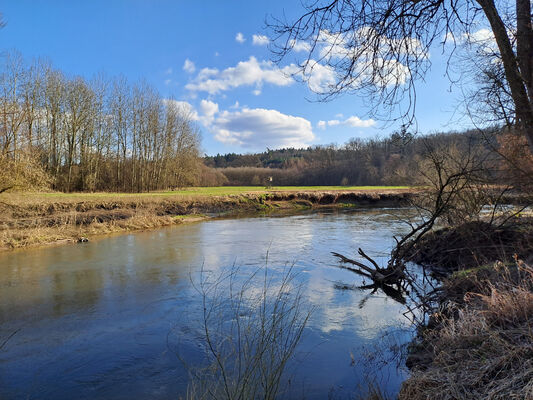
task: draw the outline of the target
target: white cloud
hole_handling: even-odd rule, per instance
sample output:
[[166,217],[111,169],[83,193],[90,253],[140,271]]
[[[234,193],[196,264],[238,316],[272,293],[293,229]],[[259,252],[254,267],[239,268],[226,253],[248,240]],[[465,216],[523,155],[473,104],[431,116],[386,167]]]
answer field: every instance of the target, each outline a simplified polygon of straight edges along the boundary
[[294,79],[290,75],[296,72],[296,66],[292,64],[286,67],[280,68],[270,61],[259,61],[254,57],[250,57],[249,60],[239,62],[235,67],[231,67],[221,71],[215,69],[203,68],[191,82],[186,85],[187,89],[194,92],[203,91],[212,95],[242,86],[251,86],[255,85],[259,91],[264,83],[269,83],[278,86],[287,86],[293,83]]
[[173,82],[172,81],[171,79],[167,79],[164,81],[165,85],[169,86],[167,85],[169,85]]
[[463,33],[457,41],[458,44],[461,44],[474,47],[476,50],[489,55],[495,54],[499,54],[499,50],[492,30],[483,28],[474,32],[468,33]]
[[365,128],[374,126],[376,123],[376,121],[372,119],[368,119],[364,120],[356,116],[350,116],[344,120],[332,119],[334,120],[324,121],[322,120],[318,122],[317,127],[324,130],[328,126],[337,126],[341,125],[346,126],[357,128]]
[[342,123],[351,127],[360,127],[364,128],[373,126],[376,124],[375,120],[371,119],[363,120],[356,116],[351,116]]
[[259,108],[253,109],[245,107],[236,111],[223,111],[216,116],[210,129],[215,134],[215,139],[223,143],[249,148],[261,148],[304,147],[309,145],[315,137],[312,131],[311,123],[303,118],[284,114],[276,110]]
[[270,42],[268,37],[264,35],[258,35],[254,34],[252,37],[253,41],[253,44],[255,45],[262,46],[270,44],[268,43]]
[[201,120],[204,125],[209,126],[213,123],[215,114],[219,113],[219,108],[218,104],[208,100],[201,100],[200,105],[200,111],[202,115]]
[[235,37],[235,40],[239,43],[244,43],[246,39],[245,39],[244,35],[240,32],[238,32]]
[[183,70],[189,73],[191,73],[195,72],[195,63],[188,59],[186,59],[183,66]]
[[313,91],[317,93],[325,93],[329,91],[336,83],[336,76],[333,68],[329,66],[321,64],[313,60],[310,60],[303,72],[303,76],[307,81],[309,88]]
[[486,29],[485,27],[474,32],[465,33],[461,33],[461,34],[457,36],[452,32],[448,32],[445,37],[446,41],[456,42],[459,44],[472,43],[490,41],[495,41],[494,35],[492,30]]
[[173,69],[169,67],[166,71],[165,69],[165,74],[169,75],[172,74],[173,70]]
[[[364,27],[354,31],[343,33],[332,33],[327,30],[321,30],[318,35],[317,42],[317,46],[321,59],[329,60],[333,59],[354,58],[360,59],[362,63],[372,58],[388,57],[389,54],[398,54],[424,58],[430,55],[423,51],[422,43],[417,39],[408,37],[393,39],[379,35],[371,27]],[[372,38],[371,46],[367,46],[369,38]]]
[[495,41],[495,38],[493,33],[492,30],[486,29],[481,29],[471,34],[472,39],[478,41]]
[[189,103],[185,101],[181,101],[169,99],[165,99],[164,102],[166,104],[172,104],[177,107],[177,109],[181,111],[182,113],[193,121],[198,121],[201,119],[200,118],[197,112],[193,106]]
[[[410,72],[407,66],[393,58],[390,54],[399,54],[404,58],[415,57],[419,59],[429,58],[429,53],[424,51],[421,42],[414,38],[408,38],[393,39],[383,36],[379,36],[368,27],[354,31],[339,33],[333,33],[326,30],[321,30],[316,37],[316,43],[313,48],[309,42],[295,41],[291,43],[294,52],[305,51],[312,57],[304,63],[303,77],[312,91],[321,94],[333,92],[339,84],[346,88],[356,89],[372,85],[382,89],[392,86],[405,84],[410,78]],[[350,66],[352,72],[347,79],[343,74],[336,74],[336,68],[352,61],[356,60],[355,64]],[[369,46],[369,37],[375,38]]]
[[293,51],[298,52],[310,52],[311,48],[311,46],[308,42],[302,41],[298,41],[293,39],[290,44],[290,47],[291,45]]

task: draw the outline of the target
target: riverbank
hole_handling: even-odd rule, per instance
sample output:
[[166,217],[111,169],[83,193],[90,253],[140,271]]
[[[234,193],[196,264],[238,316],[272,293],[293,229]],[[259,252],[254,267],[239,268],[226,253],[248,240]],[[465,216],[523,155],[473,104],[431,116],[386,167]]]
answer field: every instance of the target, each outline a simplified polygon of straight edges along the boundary
[[494,226],[484,223],[472,223],[453,228],[442,229],[431,234],[414,250],[413,261],[424,264],[441,278],[442,286],[427,299],[433,302],[432,312],[426,324],[419,328],[418,338],[411,344],[407,364],[411,371],[411,377],[404,382],[398,400],[447,399],[533,399],[533,218],[517,218],[504,226]]
[[112,233],[137,231],[203,220],[220,216],[271,212],[278,210],[301,210],[322,207],[349,207],[368,206],[395,207],[407,204],[408,200],[417,193],[419,189],[403,187],[285,187],[262,190],[256,187],[223,187],[219,188],[195,188],[180,191],[133,194],[125,193],[4,193],[0,195],[0,251],[19,248],[77,242],[79,239]]

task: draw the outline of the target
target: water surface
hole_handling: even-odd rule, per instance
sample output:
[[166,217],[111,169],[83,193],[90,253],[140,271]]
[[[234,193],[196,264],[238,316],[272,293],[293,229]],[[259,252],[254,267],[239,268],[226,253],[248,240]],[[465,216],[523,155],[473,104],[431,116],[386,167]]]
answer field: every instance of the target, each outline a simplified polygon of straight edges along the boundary
[[[327,211],[287,216],[214,220],[152,231],[105,238],[82,244],[12,252],[0,254],[0,345],[11,333],[16,332],[0,352],[0,399],[129,399],[133,398],[176,399],[185,394],[188,374],[176,353],[178,344],[193,363],[200,356],[194,333],[197,328],[193,316],[201,309],[200,297],[190,286],[201,267],[215,274],[236,267],[244,277],[266,263],[273,273],[280,273],[287,264],[293,264],[306,301],[314,310],[290,372],[292,376],[292,392],[288,397],[323,398],[342,398],[356,391],[371,378],[394,394],[406,373],[389,360],[388,346],[407,341],[412,334],[402,306],[379,292],[367,298],[368,292],[335,289],[334,283],[340,281],[350,284],[362,281],[352,273],[338,268],[331,250],[353,256],[358,246],[383,262],[394,242],[392,236],[401,234],[407,228],[393,214],[400,210],[365,210]],[[383,340],[384,332],[394,332],[392,340]]]

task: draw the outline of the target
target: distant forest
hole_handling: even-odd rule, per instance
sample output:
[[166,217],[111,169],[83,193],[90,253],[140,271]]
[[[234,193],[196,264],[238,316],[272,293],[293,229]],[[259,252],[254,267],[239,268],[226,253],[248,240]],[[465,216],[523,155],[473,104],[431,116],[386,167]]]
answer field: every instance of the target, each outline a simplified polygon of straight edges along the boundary
[[[482,132],[475,130],[460,132],[436,133],[429,135],[414,135],[405,131],[394,133],[383,139],[352,139],[342,146],[331,145],[310,147],[306,149],[289,148],[244,155],[232,153],[205,157],[204,162],[209,168],[215,168],[227,178],[227,185],[265,185],[269,177],[273,178],[273,185],[414,185],[419,182],[418,170],[427,154],[439,149],[444,150],[453,158],[475,157],[487,167],[487,173],[494,174],[496,179],[503,179],[503,163],[505,156],[501,152],[503,142],[515,141],[515,136],[496,127]],[[511,153],[516,154],[516,150],[514,145]]]

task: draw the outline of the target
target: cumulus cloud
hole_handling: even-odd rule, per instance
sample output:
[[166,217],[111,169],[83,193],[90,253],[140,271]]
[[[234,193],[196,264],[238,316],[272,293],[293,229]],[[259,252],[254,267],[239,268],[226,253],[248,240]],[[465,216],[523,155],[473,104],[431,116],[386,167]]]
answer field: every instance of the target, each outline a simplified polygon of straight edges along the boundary
[[[476,41],[494,41],[495,43],[495,39],[493,31],[488,29],[483,28],[475,32],[474,32],[470,35],[473,40]],[[463,34],[464,36],[468,36],[467,34]]]
[[291,45],[293,51],[298,52],[310,52],[311,50],[311,46],[308,42],[295,40],[293,39],[290,44],[290,47]]
[[252,37],[253,43],[253,45],[261,46],[268,45],[269,41],[269,39],[267,36],[263,35],[257,35],[255,33]]
[[446,41],[456,42],[460,44],[470,43],[487,42],[494,41],[495,43],[495,38],[492,30],[487,29],[483,28],[477,31],[465,33],[461,33],[461,34],[457,36],[452,32],[448,32],[445,37]]
[[209,126],[213,123],[215,115],[219,112],[219,107],[217,103],[207,100],[202,100],[200,103],[201,120],[204,125]]
[[312,124],[305,118],[285,114],[272,109],[241,107],[237,102],[227,110],[220,111],[218,103],[205,99],[200,102],[197,111],[189,102],[166,99],[165,104],[172,103],[185,113],[193,121],[199,121],[214,137],[219,142],[251,149],[256,149],[292,147],[307,147],[315,138],[312,128]]
[[267,147],[271,148],[294,147],[304,147],[309,145],[315,137],[312,131],[312,126],[309,121],[301,117],[284,114],[276,110],[271,109],[240,107],[237,103],[231,110],[219,111],[218,104],[208,100],[203,100],[200,104],[200,113],[199,120],[214,136],[217,141],[227,144],[250,148],[263,149]]
[[195,67],[195,63],[188,59],[186,59],[183,66],[183,70],[189,73],[194,73],[196,68]]
[[356,116],[351,116],[343,120],[333,119],[334,120],[324,121],[322,120],[317,123],[317,127],[320,129],[324,129],[328,126],[337,126],[341,125],[346,126],[357,128],[365,128],[374,126],[376,123],[376,121],[372,119],[368,119],[364,120]]
[[239,43],[244,43],[246,39],[245,39],[244,35],[240,32],[238,32],[235,37],[235,40]]
[[[336,33],[325,30],[321,30],[316,37],[316,42],[293,41],[289,44],[294,52],[307,52],[309,57],[303,64],[302,76],[312,91],[321,94],[330,93],[340,86],[354,90],[372,85],[382,89],[392,86],[405,84],[410,78],[410,70],[406,65],[394,58],[390,54],[400,54],[403,59],[416,58],[420,59],[429,58],[429,53],[425,51],[420,41],[414,38],[403,38],[395,39],[378,35],[372,28],[366,27],[355,31]],[[342,72],[338,75],[336,68],[356,59],[355,65],[351,65],[352,72],[347,80]],[[375,38],[370,47],[368,44],[368,37]]]
[[362,127],[362,128],[374,126],[376,124],[375,120],[371,119],[363,120],[356,116],[351,116],[342,123],[351,127]]
[[231,67],[223,70],[205,68],[201,70],[195,78],[184,87],[193,92],[203,91],[212,95],[242,86],[256,86],[256,90],[260,90],[263,84],[267,83],[279,86],[287,86],[293,83],[294,79],[290,76],[296,72],[296,66],[292,64],[286,67],[280,68],[270,61],[258,61],[255,57],[251,57],[246,61],[241,61],[235,67]]
[[213,124],[213,130],[218,141],[247,148],[259,148],[304,147],[310,144],[315,137],[312,131],[311,123],[307,120],[303,118],[284,114],[276,110],[259,108],[255,109],[243,108],[241,110],[235,111],[224,111],[218,115]]
[[[476,31],[467,33],[463,33],[459,36],[455,36],[451,32],[447,34],[446,41],[475,48],[477,52],[478,51],[487,55],[499,54],[499,50],[492,30],[483,28]],[[510,31],[509,34],[513,35]]]
[[307,64],[303,72],[303,75],[307,82],[310,89],[316,93],[327,93],[331,88],[335,86],[336,82],[336,77],[335,72],[333,68],[329,66],[321,64],[311,59]]

